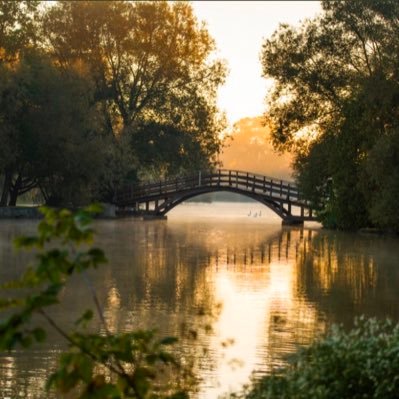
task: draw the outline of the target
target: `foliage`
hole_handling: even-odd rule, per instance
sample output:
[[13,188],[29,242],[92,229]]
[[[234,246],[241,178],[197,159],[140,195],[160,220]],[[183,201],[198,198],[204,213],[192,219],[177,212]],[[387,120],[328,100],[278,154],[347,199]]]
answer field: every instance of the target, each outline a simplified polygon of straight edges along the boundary
[[[13,350],[19,346],[29,347],[34,343],[44,342],[47,335],[47,329],[37,326],[37,317],[43,317],[52,328],[62,335],[69,345],[69,349],[61,355],[57,370],[48,378],[47,389],[54,389],[60,394],[73,394],[76,398],[184,398],[189,397],[186,390],[190,375],[189,371],[180,364],[172,354],[170,350],[176,342],[174,337],[157,338],[154,331],[140,330],[123,333],[111,333],[104,318],[99,301],[92,287],[88,284],[104,334],[98,334],[86,331],[86,326],[94,316],[94,312],[88,308],[76,321],[73,331],[64,331],[51,316],[49,308],[60,303],[61,293],[71,276],[78,273],[88,282],[87,270],[96,268],[107,261],[103,251],[97,248],[87,247],[92,241],[93,231],[90,225],[92,215],[101,211],[100,207],[93,205],[75,213],[65,210],[58,211],[42,207],[44,218],[39,224],[37,236],[18,238],[16,244],[21,248],[36,248],[36,266],[28,268],[20,279],[6,284],[3,288],[14,289],[23,289],[22,294],[8,297],[1,300],[1,308],[14,310],[0,325],[0,350]],[[168,375],[173,372],[173,379]]]
[[[397,2],[389,0],[322,1],[323,13],[314,19],[305,21],[297,28],[282,24],[270,39],[265,41],[262,51],[263,75],[274,78],[275,86],[268,99],[267,119],[271,125],[273,142],[280,150],[292,149],[297,153],[295,168],[305,196],[321,206],[321,215],[327,225],[332,220],[336,227],[345,229],[373,225],[397,229],[397,222],[389,217],[393,214],[392,201],[380,201],[377,181],[380,177],[370,166],[377,153],[388,170],[395,167],[387,147],[377,143],[389,140],[397,129],[399,107],[398,60],[395,54],[399,47],[397,19],[399,15],[399,6]],[[393,198],[398,189],[398,181],[390,178],[390,186],[384,185],[384,195]],[[329,185],[334,195],[334,202],[326,201],[324,189]]]
[[141,174],[145,178],[155,178],[171,176],[176,176],[188,170],[205,170],[209,166],[207,161],[208,157],[201,145],[194,136],[186,133],[171,125],[161,125],[151,122],[139,126],[131,138],[131,144],[137,154],[141,168]]
[[38,7],[39,1],[25,0],[16,2],[4,0],[0,0],[0,63],[9,62],[15,59],[24,49],[33,45],[36,39],[38,12]]
[[103,146],[99,151],[103,162],[102,168],[98,170],[99,174],[99,180],[97,178],[93,198],[101,198],[102,201],[114,203],[116,191],[127,183],[138,183],[137,172],[139,161],[132,152],[130,147],[129,138],[125,136],[118,138],[106,135],[101,139]]
[[6,175],[10,175],[10,185],[4,189],[9,191],[10,196],[9,205],[15,205],[17,197],[35,186],[40,188],[48,204],[73,203],[82,198],[81,193],[85,191],[90,194],[89,185],[97,178],[96,174],[102,166],[101,153],[101,136],[93,133],[93,124],[91,119],[96,117],[96,111],[90,107],[90,91],[85,81],[72,71],[64,73],[54,66],[47,56],[33,50],[20,57],[19,62],[6,70],[7,78],[0,87],[0,98],[1,107],[0,116],[4,122],[0,132],[4,145],[1,150],[4,154],[3,165]]
[[[208,57],[214,49],[214,42],[205,27],[196,20],[191,5],[183,2],[102,2],[82,1],[78,2],[59,2],[44,15],[43,29],[47,44],[55,58],[62,66],[83,69],[94,83],[96,100],[101,104],[109,133],[117,138],[123,135],[131,136],[132,151],[137,159],[144,159],[146,163],[138,166],[146,172],[147,159],[162,173],[165,166],[151,146],[139,145],[153,139],[154,132],[160,138],[163,131],[172,129],[179,133],[182,146],[186,142],[192,142],[196,145],[190,156],[197,156],[196,147],[201,147],[202,162],[213,162],[221,147],[219,135],[224,126],[224,120],[218,114],[216,103],[217,88],[224,80],[225,70],[221,60],[208,61]],[[181,168],[180,160],[170,157],[171,169]],[[162,144],[167,147],[170,136],[166,135],[162,138]],[[191,165],[185,165],[189,170]]]
[[361,318],[356,320],[354,328],[347,333],[342,327],[334,326],[331,331],[325,338],[298,352],[291,360],[289,367],[276,371],[256,382],[250,391],[245,394],[246,399],[274,398],[321,399],[349,398],[353,399],[360,398],[397,398],[399,390],[399,326],[394,324],[390,321],[378,321],[374,319],[368,319]]
[[[77,205],[90,202],[93,198],[112,202],[119,187],[137,180],[138,176],[173,174],[182,171],[191,171],[201,165],[208,167],[215,164],[222,145],[220,134],[225,125],[224,117],[218,111],[216,105],[217,90],[226,75],[224,64],[218,59],[209,60],[215,45],[204,24],[198,22],[189,3],[110,1],[99,2],[89,1],[74,2],[60,1],[45,7],[38,1],[24,1],[18,2],[0,1],[0,181],[2,185],[0,206],[16,205],[18,197],[30,190],[40,188],[48,205]],[[149,143],[157,136],[156,152]],[[173,148],[173,154],[167,154],[165,148]],[[174,133],[162,136],[165,131]],[[186,162],[190,158],[196,162]]]
[[392,229],[399,232],[399,217],[396,206],[399,195],[399,187],[398,183],[399,179],[399,131],[396,130],[380,138],[373,147],[365,163],[363,172],[366,176],[361,180],[369,185],[362,189],[374,192],[369,201],[370,217],[374,223],[386,229]]

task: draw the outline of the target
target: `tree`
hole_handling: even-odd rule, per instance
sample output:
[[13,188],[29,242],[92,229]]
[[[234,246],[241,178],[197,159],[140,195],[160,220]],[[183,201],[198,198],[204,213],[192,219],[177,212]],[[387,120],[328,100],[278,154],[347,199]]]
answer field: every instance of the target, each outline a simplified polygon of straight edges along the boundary
[[[198,142],[205,162],[214,162],[221,147],[220,133],[224,126],[224,120],[218,114],[216,106],[216,93],[225,76],[225,68],[220,60],[211,61],[207,60],[214,49],[214,43],[204,25],[200,25],[194,15],[190,4],[179,2],[105,2],[84,1],[80,2],[60,2],[49,9],[44,17],[43,31],[54,56],[62,67],[79,67],[86,70],[96,89],[94,97],[104,112],[109,133],[118,139],[122,135],[147,134],[142,125],[160,126],[158,132],[170,126],[187,136],[186,141]],[[140,159],[140,154],[133,148],[136,158]]]
[[[18,3],[0,2],[1,75],[0,80],[1,121],[0,136],[1,149],[0,170],[2,189],[0,205],[15,205],[18,196],[38,186],[48,204],[75,204],[94,197],[112,201],[119,186],[144,176],[177,173],[199,167],[209,167],[215,164],[222,145],[220,133],[224,126],[224,117],[218,113],[216,105],[216,92],[225,75],[224,65],[220,60],[210,61],[209,56],[214,49],[214,43],[204,25],[198,23],[189,4],[160,2],[96,2],[92,1],[72,2],[60,2],[44,8],[38,7],[39,2],[27,1]],[[174,156],[167,155],[164,148],[174,148]],[[155,137],[158,154],[151,143]],[[189,157],[196,162],[188,162]]]
[[[33,46],[36,38],[35,34],[37,25],[37,10],[38,2],[34,1],[22,1],[18,2],[0,1],[0,86],[3,96],[7,96],[11,80],[12,70],[20,55],[27,49]],[[13,138],[13,127],[6,120],[5,116],[0,117],[1,122],[0,133],[0,176],[2,183],[2,187],[0,201],[0,206],[6,206],[10,188],[12,184],[12,171],[8,166],[11,162],[17,150]],[[27,182],[29,187],[30,182]]]
[[[298,29],[282,24],[270,40],[265,41],[262,50],[262,63],[264,76],[275,78],[275,86],[268,99],[267,121],[271,124],[274,145],[281,150],[294,149],[297,155],[295,164],[298,180],[305,196],[313,201],[316,207],[321,205],[320,214],[326,223],[329,219],[338,228],[356,228],[372,224],[387,226],[386,219],[380,219],[372,209],[378,199],[379,184],[367,164],[374,147],[382,137],[390,137],[397,128],[399,112],[399,88],[398,61],[395,55],[399,48],[398,29],[399,4],[392,0],[379,1],[375,0],[357,1],[323,1],[323,15],[311,20],[306,20]],[[388,205],[376,212],[381,216],[390,212]],[[391,181],[390,189],[398,191],[398,183]],[[382,154],[380,146],[379,156],[386,158],[390,154]]]
[[35,49],[20,56],[19,61],[8,68],[4,67],[5,74],[0,89],[1,116],[3,123],[0,134],[6,146],[2,148],[2,165],[5,177],[3,191],[3,200],[9,195],[9,205],[15,205],[18,196],[35,187],[40,188],[46,202],[52,205],[78,203],[83,199],[90,200],[93,193],[90,189],[94,184],[103,165],[101,135],[99,131],[94,132],[95,122],[99,117],[97,111],[90,106],[90,88],[85,80],[73,71],[63,72],[53,65],[50,59]]
[[200,144],[192,135],[189,135],[175,127],[170,125],[164,125],[153,122],[149,122],[138,127],[136,132],[132,136],[131,141],[131,145],[137,152],[142,173],[143,178],[149,177],[153,178],[171,176],[176,176],[190,169],[200,170],[208,168],[208,154],[204,154]]
[[364,192],[372,190],[373,195],[368,198],[368,206],[370,210],[370,219],[377,225],[385,229],[390,229],[395,231],[399,231],[399,217],[396,206],[399,195],[399,188],[398,184],[399,174],[399,131],[397,130],[388,135],[380,138],[373,147],[365,163],[363,172],[365,176],[362,179],[362,184],[368,184],[363,189]]

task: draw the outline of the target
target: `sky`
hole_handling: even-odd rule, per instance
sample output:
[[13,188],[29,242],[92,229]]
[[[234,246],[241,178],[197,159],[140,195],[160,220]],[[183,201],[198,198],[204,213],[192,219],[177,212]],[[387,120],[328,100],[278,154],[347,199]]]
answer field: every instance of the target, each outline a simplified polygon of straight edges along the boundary
[[242,118],[247,117],[258,116],[264,113],[265,109],[264,101],[267,91],[271,86],[272,82],[261,77],[262,72],[259,58],[262,44],[265,39],[270,37],[277,28],[280,23],[286,23],[298,25],[301,20],[314,17],[322,10],[319,1],[192,1],[193,7],[198,18],[206,22],[210,33],[216,41],[218,57],[227,60],[229,72],[226,82],[219,92],[218,103],[221,110],[225,112],[230,125]]

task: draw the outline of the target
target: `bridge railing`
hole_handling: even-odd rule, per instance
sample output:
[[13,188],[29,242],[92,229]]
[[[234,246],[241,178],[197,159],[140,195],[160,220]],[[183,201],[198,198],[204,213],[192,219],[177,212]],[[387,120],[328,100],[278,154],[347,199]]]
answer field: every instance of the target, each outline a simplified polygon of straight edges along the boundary
[[124,203],[138,201],[144,198],[154,198],[187,190],[198,188],[215,187],[235,189],[247,192],[268,195],[274,198],[288,200],[295,203],[301,199],[296,185],[292,182],[279,179],[274,179],[270,177],[237,170],[228,170],[220,169],[212,172],[200,172],[194,175],[187,176],[159,181],[159,182],[143,184],[136,186],[131,186],[119,191],[117,195],[117,199],[118,203]]

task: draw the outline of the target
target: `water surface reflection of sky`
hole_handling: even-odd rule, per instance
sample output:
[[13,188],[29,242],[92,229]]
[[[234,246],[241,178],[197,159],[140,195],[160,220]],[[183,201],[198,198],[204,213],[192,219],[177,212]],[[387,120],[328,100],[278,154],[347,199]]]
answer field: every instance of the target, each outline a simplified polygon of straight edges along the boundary
[[[128,331],[141,327],[157,327],[161,335],[180,335],[182,323],[197,329],[200,334],[195,342],[182,338],[177,351],[178,356],[195,358],[196,371],[201,380],[198,398],[214,398],[227,391],[236,390],[248,382],[253,371],[259,375],[284,364],[286,356],[301,345],[307,345],[333,322],[352,324],[354,316],[362,314],[373,316],[398,318],[399,302],[398,239],[323,231],[317,225],[303,228],[281,228],[279,218],[257,203],[213,204],[195,204],[191,203],[174,208],[167,221],[142,222],[129,220],[95,222],[98,233],[97,244],[106,249],[110,263],[91,275],[110,327],[114,331]],[[43,398],[42,387],[64,344],[58,336],[52,334],[47,343],[26,353],[20,351],[0,356],[0,398]],[[13,254],[10,243],[12,236],[35,230],[35,222],[0,221],[0,280],[4,281],[16,276],[28,261],[29,255]],[[81,310],[92,305],[84,281],[77,275],[63,294],[63,305],[52,310],[53,316],[65,327],[70,327]],[[219,317],[197,317],[198,312],[215,313],[220,303]],[[204,333],[203,324],[211,324],[212,332]],[[104,330],[96,321],[92,327],[98,331]]]

